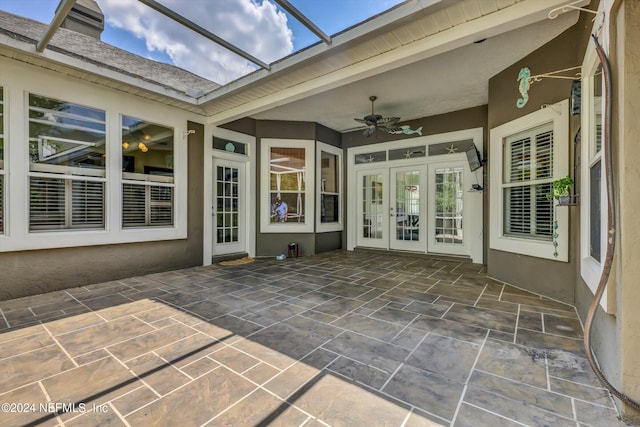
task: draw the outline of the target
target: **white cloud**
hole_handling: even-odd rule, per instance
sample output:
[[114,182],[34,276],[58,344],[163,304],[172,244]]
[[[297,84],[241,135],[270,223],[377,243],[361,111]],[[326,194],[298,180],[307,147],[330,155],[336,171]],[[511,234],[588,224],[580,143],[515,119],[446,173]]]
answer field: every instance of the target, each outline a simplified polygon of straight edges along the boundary
[[[255,65],[153,10],[139,2],[130,0],[98,0],[109,24],[132,33],[136,37],[146,41],[147,50],[164,52],[171,58],[175,65],[222,84],[229,82],[255,69]],[[264,62],[269,63],[291,53],[293,49],[292,33],[288,26],[285,14],[277,11],[276,6],[268,0],[188,0],[162,0],[162,4]]]

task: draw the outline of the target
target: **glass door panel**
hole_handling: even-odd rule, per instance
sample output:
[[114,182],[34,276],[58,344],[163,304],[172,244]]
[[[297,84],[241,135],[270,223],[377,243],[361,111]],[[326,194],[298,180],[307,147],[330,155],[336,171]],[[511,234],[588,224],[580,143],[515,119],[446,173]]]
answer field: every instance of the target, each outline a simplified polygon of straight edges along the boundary
[[215,255],[240,252],[245,252],[244,237],[244,222],[242,204],[243,204],[244,190],[243,186],[244,164],[220,159],[214,159],[214,201],[213,214],[214,224],[213,251]]
[[425,175],[423,166],[407,167],[390,169],[391,183],[390,188],[392,205],[390,209],[392,220],[390,226],[390,248],[401,250],[413,250],[426,251],[426,240],[424,236],[424,226],[426,222],[426,211],[425,207],[426,187],[422,181]]
[[462,254],[466,253],[466,243],[464,233],[464,193],[465,189],[464,178],[464,165],[433,165],[430,175],[430,182],[433,196],[430,223],[434,225],[430,229],[430,247],[432,252]]
[[462,176],[463,168],[440,168],[435,170],[435,182],[436,214],[435,236],[436,242],[452,244],[463,244],[463,230],[462,226],[463,216],[463,198],[462,200],[463,189],[462,185],[463,181]]
[[360,171],[358,174],[358,201],[357,199],[358,213],[357,223],[358,231],[358,245],[363,246],[383,248],[387,248],[388,244],[388,205],[386,193],[386,179],[385,174],[379,171]]

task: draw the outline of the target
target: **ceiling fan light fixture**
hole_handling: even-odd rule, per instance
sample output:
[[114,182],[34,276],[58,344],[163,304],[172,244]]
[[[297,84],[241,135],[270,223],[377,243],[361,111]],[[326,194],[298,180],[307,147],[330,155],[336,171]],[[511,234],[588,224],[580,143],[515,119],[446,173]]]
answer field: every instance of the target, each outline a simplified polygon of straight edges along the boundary
[[421,135],[422,127],[414,131],[407,125],[402,126],[398,125],[401,117],[384,117],[374,112],[374,103],[377,99],[377,96],[370,96],[369,99],[371,102],[371,114],[364,117],[362,119],[356,118],[354,120],[367,126],[367,128],[363,130],[363,135],[367,137],[371,136],[377,129],[391,134],[410,134],[417,133]]

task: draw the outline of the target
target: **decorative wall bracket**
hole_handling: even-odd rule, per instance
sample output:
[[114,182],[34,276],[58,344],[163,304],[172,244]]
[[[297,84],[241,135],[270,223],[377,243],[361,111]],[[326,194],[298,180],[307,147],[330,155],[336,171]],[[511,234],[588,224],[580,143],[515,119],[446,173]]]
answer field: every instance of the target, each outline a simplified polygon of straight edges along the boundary
[[555,19],[560,15],[564,13],[568,12],[572,10],[577,10],[595,14],[597,14],[597,11],[592,10],[576,6],[578,4],[584,2],[581,0],[576,0],[568,4],[555,8],[549,11],[548,16],[549,19]]
[[544,78],[550,78],[572,80],[581,79],[582,75],[580,71],[575,71],[581,69],[581,65],[548,72],[532,76],[529,67],[523,67],[520,71],[517,80],[519,83],[519,90],[521,97],[516,102],[516,106],[519,108],[523,108],[529,100],[528,92],[532,83],[541,81]]

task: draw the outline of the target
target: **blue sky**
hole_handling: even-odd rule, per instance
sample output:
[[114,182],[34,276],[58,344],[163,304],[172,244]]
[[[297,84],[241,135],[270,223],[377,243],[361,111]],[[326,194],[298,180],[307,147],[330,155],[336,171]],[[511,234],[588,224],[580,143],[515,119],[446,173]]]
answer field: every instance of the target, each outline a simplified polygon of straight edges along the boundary
[[[105,31],[102,36],[103,41],[142,56],[176,65],[222,84],[226,83],[254,70],[255,66],[171,21],[135,0],[96,0],[106,15]],[[159,0],[162,4],[173,9],[224,39],[268,63],[297,51],[318,41],[317,37],[285,12],[271,0]],[[292,4],[309,18],[327,34],[332,35],[401,3],[401,0],[289,0]],[[1,10],[49,23],[53,17],[60,0],[0,0]]]

